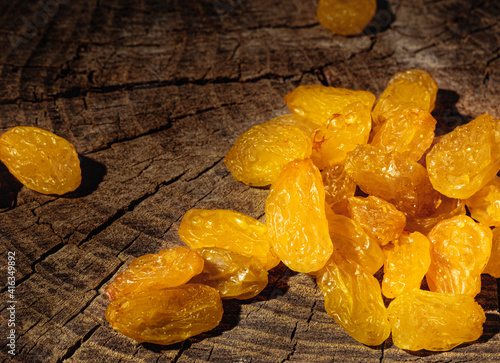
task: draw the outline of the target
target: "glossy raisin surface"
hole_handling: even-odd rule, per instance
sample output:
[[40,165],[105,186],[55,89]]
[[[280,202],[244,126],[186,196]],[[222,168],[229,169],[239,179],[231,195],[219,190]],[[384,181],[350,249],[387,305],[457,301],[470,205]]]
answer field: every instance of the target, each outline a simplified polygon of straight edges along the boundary
[[226,249],[212,247],[195,250],[202,256],[205,262],[203,272],[195,277],[189,282],[204,284],[215,288],[223,299],[248,299],[256,296],[268,285],[268,274],[266,270],[256,258],[241,255]]
[[148,254],[138,257],[131,262],[126,271],[118,274],[115,279],[106,289],[106,296],[109,301],[112,301],[128,294],[153,289],[160,289],[179,286],[187,282],[194,276],[202,272],[204,263],[202,257],[196,252],[187,247],[175,247],[175,248],[160,250],[159,254]]
[[247,215],[231,210],[215,210],[191,209],[186,212],[180,224],[178,232],[181,239],[189,246],[194,249],[206,247],[213,247],[224,248],[237,253],[247,256],[252,256],[258,259],[267,270],[271,269],[279,263],[279,259],[272,249],[272,242],[268,234],[268,227],[263,223]]
[[320,0],[318,4],[317,15],[319,22],[326,28],[336,34],[343,35],[354,35],[362,33],[365,28],[373,17],[377,7],[376,0]]
[[382,344],[389,336],[391,328],[388,319],[387,311],[383,302],[379,282],[369,273],[356,263],[347,261],[335,251],[331,258],[322,270],[318,272],[316,279],[318,286],[324,294],[326,312],[340,325],[345,329],[348,334],[361,343],[372,346]]
[[431,263],[426,278],[429,288],[432,291],[462,294],[473,296],[477,295],[481,289],[481,275],[490,257],[492,246],[492,233],[490,229],[476,222],[468,216],[457,216],[439,223],[429,232],[428,237],[431,243]]
[[0,136],[0,159],[14,176],[27,187],[40,193],[61,195],[75,190],[81,185],[81,170],[78,155],[72,144],[66,140],[48,131],[35,127],[14,127]]
[[311,155],[312,149],[311,139],[296,127],[290,126],[283,126],[275,124],[263,124],[254,126],[239,137],[224,158],[224,163],[235,179],[251,186],[266,186],[271,184],[278,176],[285,164],[295,159],[307,158]]
[[308,273],[316,271],[323,267],[333,251],[333,246],[329,236],[328,223],[325,213],[325,197],[322,179],[320,172],[310,159],[294,161],[286,165],[279,177],[272,185],[266,201],[265,214],[274,249],[282,262],[294,271]]
[[223,313],[222,302],[218,292],[211,287],[200,284],[187,284],[176,287],[156,290],[148,290],[129,294],[112,301],[106,309],[106,319],[116,331],[137,341],[167,345],[173,344],[187,339],[191,337],[213,329],[220,323]]
[[414,351],[425,349],[432,351],[447,351],[463,343],[477,340],[482,335],[483,327],[486,317],[482,308],[472,297],[466,295],[447,293],[441,293],[419,290],[413,290],[397,297],[390,303],[388,311],[392,329],[392,338],[395,345],[402,349]]

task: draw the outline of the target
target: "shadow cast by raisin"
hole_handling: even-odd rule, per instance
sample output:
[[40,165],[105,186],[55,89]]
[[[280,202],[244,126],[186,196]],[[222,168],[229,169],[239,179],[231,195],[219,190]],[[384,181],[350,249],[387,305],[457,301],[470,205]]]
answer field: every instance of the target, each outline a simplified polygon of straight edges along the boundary
[[79,155],[81,171],[82,171],[82,181],[80,186],[73,192],[64,195],[64,197],[69,198],[77,198],[89,195],[96,190],[106,174],[106,169],[105,165],[101,163],[89,158],[85,156]]
[[462,115],[458,110],[456,106],[460,97],[455,91],[444,89],[439,89],[438,91],[434,109],[432,113],[433,117],[437,120],[436,128],[435,132],[436,136],[441,136],[453,130],[458,126],[466,124],[474,118],[469,115]]
[[12,175],[4,164],[0,162],[0,210],[5,209],[12,208],[16,206],[18,192],[19,192],[23,185]]

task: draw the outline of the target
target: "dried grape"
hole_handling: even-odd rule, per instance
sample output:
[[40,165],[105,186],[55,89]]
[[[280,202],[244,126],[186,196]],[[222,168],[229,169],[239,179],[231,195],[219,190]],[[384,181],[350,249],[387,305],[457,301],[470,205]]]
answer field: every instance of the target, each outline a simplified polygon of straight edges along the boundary
[[392,338],[395,345],[402,349],[414,351],[424,349],[434,351],[447,351],[463,343],[477,340],[483,333],[483,324],[487,319],[480,305],[476,303],[472,297],[466,295],[447,293],[441,293],[419,290],[413,290],[395,298],[388,307],[389,320],[392,327]]
[[75,190],[81,185],[81,171],[79,158],[73,145],[66,140],[48,131],[35,127],[14,127],[0,136],[0,159],[14,176],[27,187],[40,193],[61,195]]
[[279,259],[272,249],[272,242],[268,234],[268,227],[263,223],[253,218],[238,212],[230,210],[214,210],[192,209],[186,212],[179,227],[178,233],[183,242],[192,248],[196,249],[206,247],[215,247],[224,248],[237,253],[247,256],[252,256],[258,259],[267,270],[271,269],[279,263]]
[[265,215],[273,245],[275,251],[284,264],[294,271],[309,273],[319,270],[323,267],[333,251],[333,246],[329,236],[327,219],[325,213],[325,197],[321,174],[310,159],[294,161],[286,165],[279,177],[272,185],[268,196],[266,200]]
[[343,35],[354,35],[362,33],[373,17],[375,13],[377,6],[376,0],[320,0],[318,4],[317,15],[319,22],[326,28],[336,34]]
[[128,294],[111,302],[106,309],[106,318],[114,330],[139,342],[146,342],[167,345],[176,343],[187,339],[193,336],[213,329],[220,323],[223,313],[222,302],[218,292],[211,287],[200,284],[187,284],[176,287],[156,290],[149,290]]

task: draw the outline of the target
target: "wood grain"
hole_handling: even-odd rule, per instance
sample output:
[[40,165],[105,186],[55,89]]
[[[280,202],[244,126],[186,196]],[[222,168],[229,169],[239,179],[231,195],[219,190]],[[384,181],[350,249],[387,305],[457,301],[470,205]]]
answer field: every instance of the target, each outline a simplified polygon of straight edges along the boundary
[[0,164],[0,274],[5,282],[8,251],[16,252],[16,357],[10,358],[6,344],[8,290],[2,285],[0,303],[1,359],[23,362],[188,362],[192,361],[255,362],[299,362],[500,361],[500,344],[497,281],[484,276],[482,293],[478,298],[489,316],[482,339],[445,353],[405,352],[389,343],[377,348],[362,346],[347,335],[325,312],[322,295],[311,278],[290,271],[281,265],[270,272],[270,284],[258,297],[247,302],[225,301],[223,322],[217,329],[169,347],[137,343],[113,331],[103,317],[107,303],[102,291],[137,256],[182,244],[176,232],[184,211],[194,207],[233,209],[262,220],[267,189],[251,188],[235,181],[222,163],[223,157],[237,137],[251,126],[288,112],[282,97],[300,84],[322,83],[340,87],[369,90],[379,96],[392,74],[410,68],[426,69],[441,87],[435,112],[440,134],[485,112],[500,118],[500,6],[496,0],[378,1],[379,11],[363,36],[337,37],[316,22],[316,0],[165,0],[40,0],[9,0],[0,5],[0,133],[16,125],[40,126],[73,142],[82,159],[83,185],[73,194],[60,198],[38,194],[20,185]]

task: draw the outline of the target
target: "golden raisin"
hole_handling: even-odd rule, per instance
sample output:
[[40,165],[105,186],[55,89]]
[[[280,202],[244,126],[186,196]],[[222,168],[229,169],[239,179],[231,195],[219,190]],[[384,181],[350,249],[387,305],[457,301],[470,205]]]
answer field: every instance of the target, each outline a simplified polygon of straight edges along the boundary
[[384,295],[389,298],[393,298],[413,289],[419,289],[422,281],[429,268],[430,262],[430,243],[426,236],[418,232],[412,233],[404,233],[395,244],[387,245],[384,251],[387,257],[384,266],[384,276],[382,284],[382,291]]
[[371,145],[358,145],[354,151],[348,153],[345,164],[345,171],[365,193],[377,196],[393,204],[404,213],[419,216],[427,216],[435,212],[440,196],[432,187],[425,168],[416,162],[409,159],[396,152],[385,153],[381,150]]
[[492,231],[492,244],[491,255],[487,265],[483,272],[483,273],[488,274],[496,278],[500,278],[500,228],[494,228]]
[[347,202],[348,216],[358,223],[361,227],[370,237],[375,239],[379,245],[383,246],[392,241],[397,240],[405,228],[406,220],[405,215],[392,204],[380,198],[373,196],[369,196],[365,198],[359,197],[354,197],[348,198]]
[[190,283],[201,283],[215,288],[223,299],[248,299],[256,296],[268,285],[268,276],[267,272],[260,262],[253,257],[244,256],[223,248],[210,247],[195,250],[203,257],[205,262],[203,272],[191,279]]
[[500,227],[500,177],[495,176],[493,180],[483,187],[477,192],[467,199],[465,202],[471,214],[471,217],[485,225]]
[[476,340],[482,335],[483,327],[486,317],[482,308],[472,297],[466,295],[447,293],[441,293],[419,290],[412,290],[395,298],[388,307],[389,320],[392,327],[392,338],[395,345],[402,349],[414,351],[424,349],[432,351],[447,351],[463,343]]
[[356,184],[352,181],[344,170],[344,166],[341,164],[328,167],[321,171],[322,178],[324,185],[326,203],[332,206],[347,199],[348,198],[354,196],[356,189]]
[[23,184],[31,189],[44,194],[56,194],[61,195],[76,190],[81,184],[81,172],[79,158],[73,145],[66,140],[50,132],[34,127],[14,127],[0,136],[0,159],[14,176]]
[[114,330],[141,343],[146,342],[164,345],[173,344],[187,339],[191,337],[213,329],[220,323],[223,313],[222,302],[218,292],[211,287],[200,284],[186,284],[177,287],[157,290],[148,290],[128,294],[111,302],[106,309],[106,319]]
[[224,248],[236,253],[246,256],[252,256],[259,260],[268,271],[279,263],[279,259],[272,249],[272,243],[268,233],[268,227],[263,223],[253,218],[238,212],[230,210],[213,210],[193,209],[187,211],[184,216],[179,227],[178,232],[181,239],[189,246],[194,249],[206,247],[215,247]]
[[372,114],[374,123],[379,125],[384,123],[394,113],[409,108],[419,108],[430,112],[434,109],[438,88],[436,81],[425,71],[412,69],[397,74],[392,77],[383,93],[380,97],[376,104]]
[[451,198],[467,199],[492,180],[500,169],[500,143],[495,140],[495,133],[493,121],[490,115],[484,114],[465,125],[456,127],[453,131],[442,136],[439,141],[426,156],[426,163],[431,183],[436,190]]
[[325,197],[321,174],[317,168],[310,159],[294,161],[286,165],[279,177],[272,185],[268,196],[266,200],[265,215],[273,245],[275,251],[284,264],[294,271],[308,273],[316,271],[323,267],[333,251],[332,242],[329,237],[328,224],[325,213]]
[[330,259],[323,269],[316,274],[316,281],[318,286],[324,294],[326,311],[335,321],[345,329],[348,334],[361,343],[372,346],[381,344],[389,337],[390,329],[387,311],[383,302],[379,282],[369,273],[356,263],[347,261],[335,251]]
[[353,220],[342,215],[338,215],[327,213],[328,224],[330,235],[333,245],[337,252],[343,256],[346,260],[355,262],[361,266],[369,273],[374,274],[381,268],[384,262],[384,255],[381,248],[375,240],[368,236],[358,224]]
[[114,282],[109,285],[106,289],[106,296],[109,301],[112,301],[130,293],[135,293],[152,289],[160,289],[182,285],[187,282],[194,276],[202,272],[204,263],[203,259],[199,254],[187,247],[177,247],[175,248],[160,250],[159,254],[147,254],[139,257],[133,260],[125,271],[117,275]]
[[291,111],[296,114],[313,120],[321,125],[325,125],[331,120],[334,115],[342,113],[346,106],[359,102],[370,109],[372,108],[375,101],[375,97],[372,93],[365,91],[359,91],[340,88],[329,87],[321,85],[310,85],[306,86],[300,86],[285,96],[284,100]]
[[337,164],[343,163],[346,157],[346,153],[354,149],[359,144],[366,144],[368,140],[371,128],[371,118],[370,109],[359,102],[348,105],[342,110],[342,114],[333,115],[327,125],[318,128],[314,133],[312,137],[313,142],[311,159],[320,169]]
[[405,229],[411,232],[417,231],[425,235],[427,235],[436,224],[442,221],[458,215],[465,215],[466,213],[464,200],[449,198],[445,196],[441,196],[440,202],[435,212],[428,216],[416,216],[408,215],[406,219],[406,224]]
[[374,16],[377,7],[376,0],[320,0],[318,4],[317,15],[319,22],[326,28],[336,34],[343,35],[355,35],[363,32],[365,28]]
[[426,278],[430,291],[464,294],[474,296],[481,291],[481,275],[490,257],[492,244],[492,233],[489,228],[473,221],[470,217],[463,215],[439,222],[428,234],[431,245],[431,263]]
[[426,150],[431,146],[434,136],[434,132],[436,121],[428,111],[416,108],[410,108],[397,111],[390,115],[384,124],[378,130],[374,135],[370,144],[380,148],[385,152],[396,151],[408,158],[414,161],[418,161],[423,155]]
[[274,124],[263,124],[254,126],[239,137],[224,158],[224,163],[235,179],[251,186],[266,186],[272,183],[278,176],[285,164],[295,159],[305,158],[310,157],[312,150],[312,145],[310,137],[306,136],[300,129],[292,126],[282,126]]
[[291,126],[295,127],[301,130],[304,134],[306,136],[310,138],[313,133],[321,124],[316,123],[314,120],[310,119],[294,114],[286,114],[288,115],[279,116],[265,122],[261,125],[270,125]]

